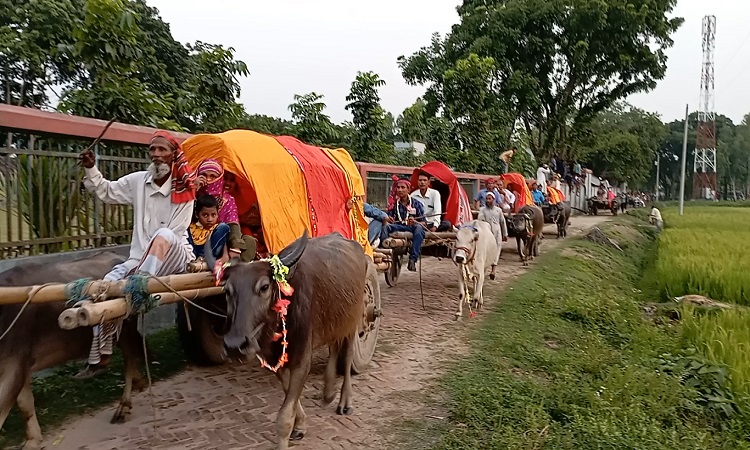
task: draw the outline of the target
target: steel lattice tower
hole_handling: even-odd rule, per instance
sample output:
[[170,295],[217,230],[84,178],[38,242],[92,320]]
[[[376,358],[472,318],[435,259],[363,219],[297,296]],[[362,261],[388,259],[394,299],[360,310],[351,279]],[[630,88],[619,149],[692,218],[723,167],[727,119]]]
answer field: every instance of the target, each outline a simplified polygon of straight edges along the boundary
[[702,25],[702,37],[703,57],[698,118],[696,133],[696,144],[694,162],[693,187],[692,198],[715,198],[717,191],[716,142],[715,84],[714,71],[715,38],[716,30],[716,16],[708,15],[703,18]]

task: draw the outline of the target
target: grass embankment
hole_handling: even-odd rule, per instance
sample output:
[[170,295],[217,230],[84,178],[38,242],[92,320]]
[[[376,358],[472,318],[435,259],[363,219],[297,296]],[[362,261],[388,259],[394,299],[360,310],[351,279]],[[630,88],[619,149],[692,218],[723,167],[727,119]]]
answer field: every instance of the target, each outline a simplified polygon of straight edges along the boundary
[[653,231],[637,219],[628,216],[602,228],[606,233],[618,241],[624,253],[583,240],[572,241],[568,247],[541,256],[536,267],[506,290],[471,339],[472,356],[457,363],[444,380],[451,414],[450,424],[435,430],[441,436],[437,449],[598,449],[661,449],[750,448],[742,439],[742,424],[726,418],[706,403],[712,387],[703,385],[705,377],[697,372],[715,369],[685,352],[679,326],[666,319],[660,323],[644,318],[643,295],[638,288],[655,247]]
[[[123,382],[123,366],[120,352],[116,351],[108,373],[88,380],[77,380],[72,377],[82,368],[80,363],[68,365],[58,368],[53,375],[33,380],[33,389],[36,411],[43,433],[49,433],[52,427],[60,424],[68,417],[84,413],[111,403],[119,399],[122,394]],[[171,328],[154,334],[148,337],[148,345],[153,354],[149,355],[152,380],[158,380],[171,376],[184,368],[186,364],[185,357],[178,340],[176,329]],[[22,441],[25,435],[24,422],[15,406],[4,425],[0,437],[0,448],[7,448]],[[147,392],[133,395],[148,395]]]

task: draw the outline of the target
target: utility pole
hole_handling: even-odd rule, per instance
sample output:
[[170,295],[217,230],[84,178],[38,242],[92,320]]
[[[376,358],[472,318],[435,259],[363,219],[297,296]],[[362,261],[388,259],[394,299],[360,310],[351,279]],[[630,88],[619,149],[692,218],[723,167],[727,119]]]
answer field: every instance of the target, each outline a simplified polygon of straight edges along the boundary
[[689,105],[686,105],[685,119],[683,141],[681,164],[680,189],[679,208],[679,215],[682,216],[684,209],[685,180],[686,164],[686,156],[687,150],[688,130]]
[[656,171],[656,182],[655,191],[656,199],[657,203],[659,201],[660,187],[660,156],[658,151],[657,150]]

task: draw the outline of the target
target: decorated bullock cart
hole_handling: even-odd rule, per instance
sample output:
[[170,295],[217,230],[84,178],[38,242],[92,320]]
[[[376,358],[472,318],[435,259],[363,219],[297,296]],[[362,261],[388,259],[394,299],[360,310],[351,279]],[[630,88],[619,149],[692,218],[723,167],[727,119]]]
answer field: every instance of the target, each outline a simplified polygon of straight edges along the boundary
[[[457,227],[472,220],[471,207],[468,196],[455,175],[446,165],[438,161],[432,161],[414,169],[410,180],[412,192],[418,188],[417,182],[420,174],[428,174],[431,179],[431,187],[441,194],[442,219]],[[408,253],[413,236],[411,232],[395,232],[382,242],[376,252],[385,252],[390,259],[390,265],[386,268],[385,277],[386,283],[392,287],[396,285],[402,268],[402,261]],[[455,240],[456,235],[455,231],[433,232],[427,231],[422,246],[422,254],[443,257],[448,256]]]
[[[209,157],[218,160],[226,171],[235,175],[240,195],[235,195],[241,220],[252,210],[259,212],[260,225],[259,238],[268,253],[278,254],[307,230],[313,238],[336,232],[361,244],[365,253],[371,257],[379,271],[387,271],[390,266],[390,250],[374,252],[367,239],[367,225],[363,212],[364,185],[354,162],[346,150],[321,148],[305,144],[292,137],[274,137],[245,130],[233,130],[218,134],[204,134],[192,136],[183,143],[184,153],[193,168]],[[134,275],[120,281],[80,280],[67,284],[50,284],[20,287],[0,287],[0,304],[75,301],[86,300],[77,307],[64,310],[57,322],[64,329],[94,325],[135,313],[145,312],[157,306],[181,302],[177,309],[177,326],[184,350],[192,361],[205,364],[220,364],[226,359],[221,332],[226,305],[222,287],[218,286],[212,272],[201,271],[157,278]],[[380,292],[377,277],[368,278],[363,298],[365,306],[354,347],[353,372],[361,372],[368,365],[375,351],[381,316]]]

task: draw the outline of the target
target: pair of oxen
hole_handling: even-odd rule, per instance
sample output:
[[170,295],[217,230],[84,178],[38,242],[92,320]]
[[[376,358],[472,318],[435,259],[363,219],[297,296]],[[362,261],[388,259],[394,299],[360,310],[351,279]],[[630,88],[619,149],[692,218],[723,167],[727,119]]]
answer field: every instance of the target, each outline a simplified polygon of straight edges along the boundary
[[[286,394],[277,418],[278,449],[287,449],[290,439],[301,439],[306,433],[305,415],[300,399],[316,347],[329,346],[329,359],[325,374],[324,399],[327,405],[335,399],[337,367],[343,361],[343,379],[337,413],[347,415],[353,413],[351,379],[353,342],[364,313],[364,298],[369,281],[372,289],[379,289],[376,268],[359,244],[336,233],[313,239],[306,233],[280,252],[277,259],[245,263],[233,259],[222,274],[225,287],[227,316],[222,331],[226,356],[233,360],[254,361],[256,356],[275,372]],[[57,326],[57,318],[66,305],[61,302],[21,305],[0,305],[0,336],[8,329],[0,344],[0,429],[4,423],[13,404],[17,403],[26,424],[26,448],[39,448],[42,442],[42,433],[36,416],[32,391],[31,373],[88,356],[92,335],[90,327],[64,331]],[[102,252],[94,257],[61,264],[32,264],[20,266],[0,274],[0,286],[19,286],[69,282],[83,277],[100,278],[123,258],[112,252]],[[142,338],[133,319],[126,319],[118,343],[123,353],[125,364],[125,386],[121,400],[111,423],[126,421],[132,409],[132,390],[146,386],[139,369],[144,361]]]

